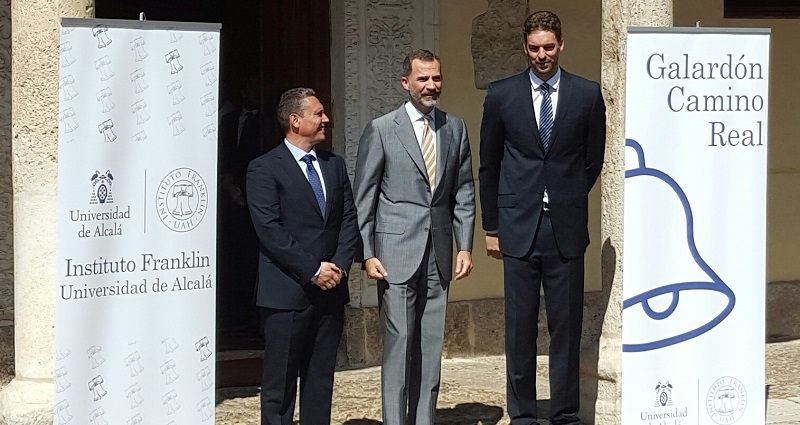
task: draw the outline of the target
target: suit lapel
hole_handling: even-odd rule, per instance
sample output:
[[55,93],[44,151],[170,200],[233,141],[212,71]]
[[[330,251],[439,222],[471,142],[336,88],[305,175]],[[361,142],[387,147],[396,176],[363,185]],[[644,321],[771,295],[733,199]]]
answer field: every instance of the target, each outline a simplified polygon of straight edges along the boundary
[[324,216],[325,220],[329,217],[332,205],[330,201],[334,189],[335,171],[332,163],[330,160],[330,156],[326,155],[320,155],[318,150],[318,158],[324,181],[326,192],[326,210]]
[[[290,181],[289,187],[295,187],[304,192],[306,197],[322,219],[322,213],[317,202],[316,197],[307,178],[292,154],[282,141],[278,157],[280,160],[282,166],[286,172],[285,174]],[[325,182],[327,188],[327,178]]]
[[535,143],[544,156],[544,151],[542,145],[536,118],[533,101],[531,81],[528,69],[518,76],[517,90],[519,103],[519,109],[527,123],[528,121],[530,133],[534,135]]
[[447,114],[438,109],[435,109],[435,120],[437,140],[436,167],[436,183],[434,193],[438,193],[444,179],[446,163],[451,145],[455,142],[452,130],[452,125],[449,124]]
[[404,105],[395,111],[395,133],[398,140],[407,152],[418,169],[424,176],[428,175],[424,165],[424,161],[417,137],[413,129],[412,123],[405,110]]
[[560,123],[563,122],[571,102],[572,91],[571,76],[562,69],[559,83],[558,104],[555,113],[553,129],[552,128],[551,145],[550,150],[552,150],[558,139],[558,135],[560,128]]

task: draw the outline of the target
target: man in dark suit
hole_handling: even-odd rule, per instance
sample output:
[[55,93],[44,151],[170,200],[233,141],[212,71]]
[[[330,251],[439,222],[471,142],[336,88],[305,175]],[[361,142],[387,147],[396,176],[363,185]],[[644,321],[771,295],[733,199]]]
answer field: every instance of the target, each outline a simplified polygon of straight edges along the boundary
[[261,124],[262,114],[259,108],[259,81],[253,76],[243,80],[239,93],[239,107],[221,116],[219,132],[219,208],[218,229],[220,269],[220,284],[218,288],[219,323],[222,337],[230,336],[230,330],[252,330],[258,327],[258,316],[251,305],[256,276],[258,242],[252,224],[246,201],[246,173],[249,162],[261,154]]
[[[468,275],[473,267],[471,254],[475,212],[474,188],[469,141],[465,122],[436,108],[441,89],[442,77],[439,58],[429,51],[419,50],[407,54],[400,83],[408,93],[408,101],[396,109],[368,124],[360,138],[354,183],[366,270],[369,277],[378,280],[380,311],[383,327],[382,398],[383,425],[433,425],[440,384],[440,373],[448,289],[451,279],[458,280]],[[456,249],[455,274],[452,269],[454,240]]]
[[255,302],[260,309],[265,344],[261,393],[261,425],[292,425],[298,376],[300,381],[300,424],[316,425],[330,423],[333,380],[337,350],[343,328],[344,306],[349,300],[346,272],[350,268],[358,238],[356,213],[351,188],[344,161],[332,153],[315,149],[315,145],[325,140],[325,127],[329,120],[313,89],[295,88],[282,94],[277,115],[286,136],[283,143],[250,163],[247,176],[247,200],[260,245],[257,288]]
[[528,16],[524,25],[524,51],[531,67],[523,73],[490,84],[486,95],[480,137],[480,180],[482,213],[488,255],[503,259],[504,269],[508,413],[514,425],[537,424],[536,385],[536,347],[540,287],[544,288],[550,343],[551,424],[578,424],[579,398],[579,363],[584,281],[583,256],[589,241],[587,226],[588,194],[601,172],[605,146],[605,107],[599,85],[560,69],[557,61],[564,46],[559,18],[553,12],[541,11]]

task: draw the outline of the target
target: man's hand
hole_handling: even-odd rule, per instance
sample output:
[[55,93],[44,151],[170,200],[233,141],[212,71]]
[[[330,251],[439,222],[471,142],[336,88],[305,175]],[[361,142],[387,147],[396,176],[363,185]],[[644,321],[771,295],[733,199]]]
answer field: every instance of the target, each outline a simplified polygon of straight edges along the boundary
[[470,251],[460,251],[457,253],[455,273],[456,271],[455,280],[460,280],[460,279],[469,275],[473,267],[472,259]]
[[485,238],[487,253],[487,255],[496,259],[502,259],[502,254],[500,250],[499,239],[497,234],[489,235],[488,233]]
[[379,280],[385,279],[388,274],[384,268],[381,263],[375,256],[364,261],[364,266],[369,278]]
[[322,262],[320,268],[319,274],[314,278],[313,283],[324,290],[332,289],[334,287],[338,284],[342,276],[342,271],[334,263],[326,262]]

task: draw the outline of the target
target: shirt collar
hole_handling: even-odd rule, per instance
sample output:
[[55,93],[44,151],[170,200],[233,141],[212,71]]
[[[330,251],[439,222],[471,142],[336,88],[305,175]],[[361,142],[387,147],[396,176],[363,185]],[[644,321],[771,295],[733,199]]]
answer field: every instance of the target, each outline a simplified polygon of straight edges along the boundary
[[410,102],[406,100],[405,105],[406,111],[412,123],[417,121],[421,121],[424,115],[427,115],[429,118],[429,125],[435,129],[435,115],[436,107],[428,114],[424,114],[420,111]]
[[[556,72],[547,82],[551,86],[551,91],[557,91],[559,86],[560,81],[560,77],[561,71],[559,66]],[[534,89],[538,89],[545,81],[538,77],[533,71],[529,69],[529,75],[532,85]]]
[[312,155],[318,159],[318,155],[316,153],[315,148],[312,148],[310,152],[306,152],[294,145],[289,142],[288,140],[284,139],[284,143],[287,147],[297,162],[300,162],[303,157],[308,154]]

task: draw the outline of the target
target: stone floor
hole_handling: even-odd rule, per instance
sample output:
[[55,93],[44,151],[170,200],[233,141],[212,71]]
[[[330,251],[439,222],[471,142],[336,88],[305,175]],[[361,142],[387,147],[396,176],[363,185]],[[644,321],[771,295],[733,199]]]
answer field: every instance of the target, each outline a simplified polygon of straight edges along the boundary
[[[436,418],[436,425],[505,425],[510,423],[504,411],[505,399],[504,360],[502,356],[462,359],[448,359],[443,361],[442,384]],[[766,344],[768,405],[767,424],[781,425],[800,424],[800,340]],[[379,367],[366,369],[336,372],[332,424],[341,425],[381,425]],[[218,390],[216,425],[259,425],[259,401],[256,387],[245,388],[231,388]],[[540,379],[538,393],[545,399],[549,398],[545,379]],[[546,369],[546,365],[542,364],[539,371],[542,377]],[[542,402],[542,410],[546,412],[546,402]]]

